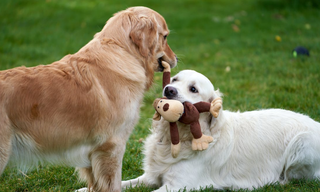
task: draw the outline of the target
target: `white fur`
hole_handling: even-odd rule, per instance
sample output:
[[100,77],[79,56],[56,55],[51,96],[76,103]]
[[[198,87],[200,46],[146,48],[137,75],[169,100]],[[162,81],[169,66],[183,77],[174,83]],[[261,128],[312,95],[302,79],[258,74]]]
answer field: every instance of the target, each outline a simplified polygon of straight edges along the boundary
[[[218,117],[214,118],[208,113],[201,114],[200,122],[203,133],[212,136],[214,140],[205,151],[191,151],[191,141],[192,137],[188,126],[179,124],[179,130],[182,147],[179,155],[176,159],[171,156],[170,145],[169,124],[164,121],[154,122],[152,132],[146,140],[144,147],[144,174],[138,178],[122,182],[122,188],[143,184],[159,188],[155,191],[177,191],[184,188],[188,190],[212,186],[217,189],[234,189],[245,188],[252,189],[276,182],[284,183],[293,178],[316,178],[320,176],[320,124],[307,116],[282,109],[271,109],[252,111],[243,113],[226,111],[221,109]],[[184,101],[188,100],[194,103],[200,101],[209,101],[221,95],[219,91],[215,91],[209,80],[202,75],[194,71],[182,71],[172,78],[177,80],[168,85],[179,89],[177,99]],[[191,93],[189,89],[191,85],[198,89],[199,93]]]

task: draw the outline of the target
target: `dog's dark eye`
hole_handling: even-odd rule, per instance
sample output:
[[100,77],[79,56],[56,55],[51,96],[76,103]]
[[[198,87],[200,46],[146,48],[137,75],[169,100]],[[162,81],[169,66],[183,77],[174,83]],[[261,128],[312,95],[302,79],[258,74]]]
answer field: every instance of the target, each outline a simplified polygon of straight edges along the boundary
[[173,78],[172,81],[173,82],[177,81],[177,78]]
[[167,39],[167,35],[164,35],[164,40],[166,40]]
[[198,93],[198,91],[193,85],[191,88],[190,86],[190,91],[194,93]]

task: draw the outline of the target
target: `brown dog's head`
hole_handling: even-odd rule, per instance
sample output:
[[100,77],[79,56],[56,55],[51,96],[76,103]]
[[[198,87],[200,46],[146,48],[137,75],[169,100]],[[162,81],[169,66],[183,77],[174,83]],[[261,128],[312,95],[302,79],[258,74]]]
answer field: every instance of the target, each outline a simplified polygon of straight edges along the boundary
[[96,34],[96,38],[99,35],[101,39],[106,38],[110,39],[110,38],[121,46],[144,63],[146,70],[153,76],[153,71],[164,71],[161,62],[163,60],[170,64],[171,68],[175,67],[177,64],[177,58],[175,54],[168,45],[167,39],[169,32],[165,19],[158,13],[151,9],[144,7],[132,7],[116,13],[107,23],[101,32]]
[[129,35],[131,40],[136,46],[138,48],[141,55],[146,58],[150,58],[153,65],[154,71],[162,71],[163,69],[161,63],[162,59],[170,64],[171,68],[175,67],[177,63],[177,59],[175,53],[172,51],[167,42],[167,38],[169,34],[169,30],[165,20],[160,14],[148,8],[144,7],[133,7],[126,10],[132,12],[135,14],[134,20],[131,16],[131,23],[133,20],[133,24]]

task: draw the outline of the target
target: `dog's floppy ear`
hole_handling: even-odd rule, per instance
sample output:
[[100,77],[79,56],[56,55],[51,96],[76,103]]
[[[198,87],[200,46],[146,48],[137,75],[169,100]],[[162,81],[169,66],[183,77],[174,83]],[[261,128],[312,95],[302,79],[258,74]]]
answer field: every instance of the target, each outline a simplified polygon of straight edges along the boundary
[[154,51],[155,43],[157,32],[157,25],[155,22],[154,18],[151,18],[144,15],[140,15],[137,19],[131,18],[131,23],[132,27],[129,35],[133,43],[138,47],[140,54],[144,57],[148,57],[149,53]]
[[208,102],[211,103],[215,98],[219,97],[223,97],[223,93],[221,93],[219,89],[215,90],[214,89],[213,96],[209,98]]

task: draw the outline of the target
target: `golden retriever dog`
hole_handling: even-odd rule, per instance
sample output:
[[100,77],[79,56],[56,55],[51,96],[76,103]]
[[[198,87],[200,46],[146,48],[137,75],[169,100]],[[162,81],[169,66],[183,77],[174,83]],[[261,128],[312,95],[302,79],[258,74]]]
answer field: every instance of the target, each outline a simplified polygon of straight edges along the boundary
[[[210,186],[216,189],[237,189],[241,188],[254,189],[274,182],[285,183],[290,179],[311,178],[320,178],[320,124],[307,116],[283,109],[268,109],[245,112],[241,113],[228,111],[221,108],[218,117],[214,118],[210,113],[201,113],[199,121],[201,125],[202,132],[207,135],[211,135],[214,139],[207,149],[202,151],[193,151],[191,145],[192,137],[189,126],[182,124],[178,124],[181,143],[181,150],[179,155],[174,159],[171,154],[170,127],[166,120],[154,121],[152,132],[145,141],[144,148],[144,174],[138,178],[122,182],[122,187],[134,186],[142,184],[156,188],[158,192],[198,189]],[[183,70],[171,79],[171,83],[164,88],[163,95],[168,98],[178,100],[182,102],[187,101],[194,103],[201,101],[209,102],[223,95],[218,90],[214,90],[214,87],[208,79],[201,74],[191,70]]]
[[98,191],[121,191],[121,176],[122,160],[125,149],[125,145],[128,138],[138,120],[140,107],[145,92],[152,85],[154,72],[162,71],[161,60],[166,61],[174,68],[178,62],[176,56],[167,43],[167,38],[169,31],[164,18],[156,12],[146,7],[133,7],[117,13],[107,21],[101,32],[96,33],[91,41],[74,54],[65,56],[60,60],[48,65],[42,65],[34,67],[19,67],[0,72],[0,175],[8,164],[15,164],[20,169],[25,170],[30,166],[35,165],[39,162],[59,163],[70,166],[78,167],[81,178],[87,181],[89,190]]

